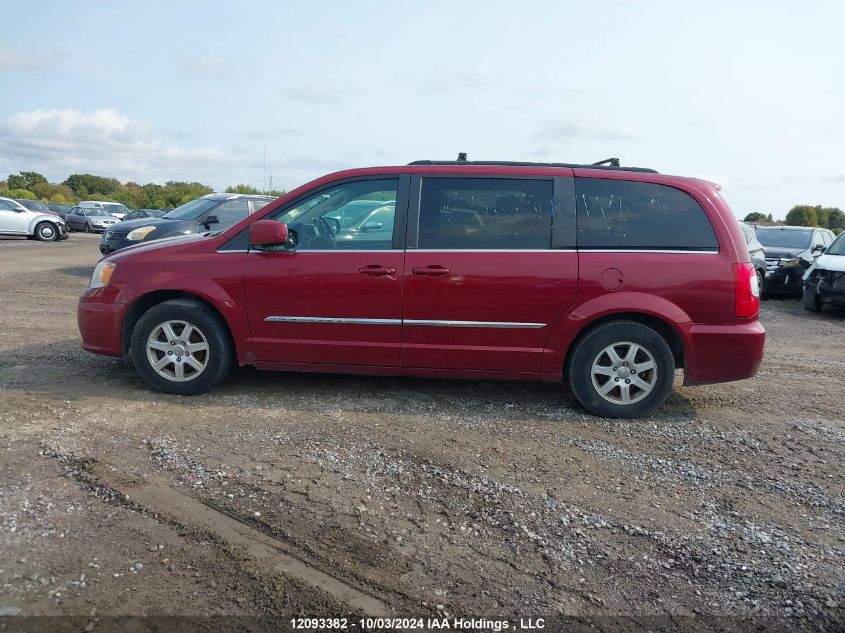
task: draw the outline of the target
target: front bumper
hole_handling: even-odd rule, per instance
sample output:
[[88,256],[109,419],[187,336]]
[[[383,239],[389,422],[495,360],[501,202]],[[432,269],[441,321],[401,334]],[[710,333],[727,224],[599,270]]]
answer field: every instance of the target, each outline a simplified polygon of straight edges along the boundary
[[131,242],[124,238],[126,237],[112,238],[107,237],[110,232],[106,231],[101,239],[99,243],[99,249],[102,254],[105,255],[140,242]]
[[807,268],[798,265],[781,266],[767,273],[764,283],[763,291],[767,294],[785,295],[799,297],[802,295],[803,285],[803,275]]
[[823,302],[839,305],[845,305],[845,272],[830,271],[819,269],[810,272],[809,277],[805,283],[805,288],[817,293]]
[[82,348],[93,353],[119,357],[123,355],[121,340],[121,326],[126,306],[119,303],[104,303],[100,301],[100,293],[87,287],[80,297],[77,310],[77,323],[82,339]]
[[765,342],[765,330],[758,320],[750,322],[740,322],[736,324],[722,325],[687,324],[680,327],[685,349],[684,385],[695,385],[727,382],[750,378],[755,376],[762,362]]

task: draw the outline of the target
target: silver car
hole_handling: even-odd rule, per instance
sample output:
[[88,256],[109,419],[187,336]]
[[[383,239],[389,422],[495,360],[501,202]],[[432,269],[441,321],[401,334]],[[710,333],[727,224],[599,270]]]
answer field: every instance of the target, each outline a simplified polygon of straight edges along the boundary
[[102,233],[110,226],[119,222],[119,219],[112,215],[104,209],[99,207],[91,207],[85,208],[78,206],[74,206],[65,214],[65,219],[70,229],[73,230],[83,231],[87,233],[96,232]]
[[29,210],[14,200],[8,198],[0,197],[0,236],[24,236],[30,239],[37,239],[43,241],[54,241],[67,238],[68,230],[67,224],[59,217],[53,214]]

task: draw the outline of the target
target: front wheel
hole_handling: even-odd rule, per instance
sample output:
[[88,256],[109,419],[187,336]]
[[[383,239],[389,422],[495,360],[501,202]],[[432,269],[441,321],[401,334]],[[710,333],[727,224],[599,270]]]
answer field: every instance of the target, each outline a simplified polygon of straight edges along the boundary
[[803,290],[803,304],[805,309],[812,312],[820,312],[822,308],[823,303],[815,288],[805,286]]
[[83,228],[83,231],[86,233],[91,233],[92,231],[91,226],[87,223],[86,223]]
[[153,387],[162,392],[183,395],[195,395],[207,392],[225,379],[232,365],[233,355],[228,329],[223,321],[213,310],[198,302],[187,300],[170,300],[155,306],[147,311],[139,320],[131,335],[131,358],[140,376]]
[[40,222],[35,228],[35,238],[41,241],[55,241],[58,237],[59,232],[55,225],[49,222]]
[[597,327],[578,342],[571,355],[568,369],[570,385],[575,396],[587,410],[599,416],[611,418],[632,418],[644,416],[662,404],[670,392],[674,378],[675,365],[672,351],[662,336],[651,328],[639,323],[620,320]]

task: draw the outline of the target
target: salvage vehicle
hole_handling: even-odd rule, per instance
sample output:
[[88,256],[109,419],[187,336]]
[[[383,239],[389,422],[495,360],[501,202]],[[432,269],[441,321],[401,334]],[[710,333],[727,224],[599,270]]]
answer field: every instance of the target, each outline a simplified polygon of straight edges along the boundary
[[100,253],[107,254],[129,246],[164,238],[211,231],[212,227],[217,232],[227,229],[276,199],[270,196],[247,194],[213,193],[198,198],[167,212],[160,217],[146,218],[137,218],[123,221],[113,226],[102,236],[99,246]]
[[52,213],[30,210],[11,198],[0,197],[0,236],[24,236],[30,239],[36,239],[42,241],[55,241],[67,238],[68,228],[64,220]]
[[804,306],[808,311],[819,312],[825,303],[840,306],[845,306],[845,232],[842,232],[820,255],[807,270],[804,276],[803,299]]
[[740,226],[744,235],[749,252],[750,258],[755,270],[757,277],[761,295],[762,296],[764,292],[764,285],[766,273],[766,257],[764,248],[757,238],[755,229],[744,222],[740,222]]
[[[130,357],[141,377],[158,391],[186,395],[204,393],[223,381],[235,362],[261,369],[436,377],[568,381],[576,398],[592,413],[609,417],[644,416],[662,403],[671,391],[676,368],[684,368],[684,384],[697,385],[754,377],[762,360],[765,332],[758,319],[759,287],[742,230],[716,185],[699,179],[662,175],[651,169],[620,167],[617,159],[593,165],[462,161],[418,161],[405,166],[356,169],[330,174],[296,189],[227,229],[171,237],[122,249],[100,260],[78,303],[78,322],[84,349],[99,354]],[[345,232],[338,218],[348,217],[343,208],[362,200],[380,201],[379,239],[350,220],[356,230]]]
[[831,243],[835,237],[831,230],[818,228],[794,226],[767,226],[757,228],[757,238],[763,246],[766,254],[766,276],[764,289],[765,295],[780,295],[801,298],[803,293],[803,275],[823,249]]

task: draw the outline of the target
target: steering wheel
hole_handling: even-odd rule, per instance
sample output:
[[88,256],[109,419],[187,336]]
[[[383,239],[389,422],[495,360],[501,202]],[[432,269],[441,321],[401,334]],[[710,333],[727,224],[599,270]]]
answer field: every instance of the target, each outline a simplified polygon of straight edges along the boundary
[[329,243],[331,248],[337,248],[337,243],[335,237],[336,232],[340,227],[339,223],[335,219],[336,225],[331,222],[332,219],[321,216],[314,220],[314,224],[318,231],[321,237],[325,239]]

